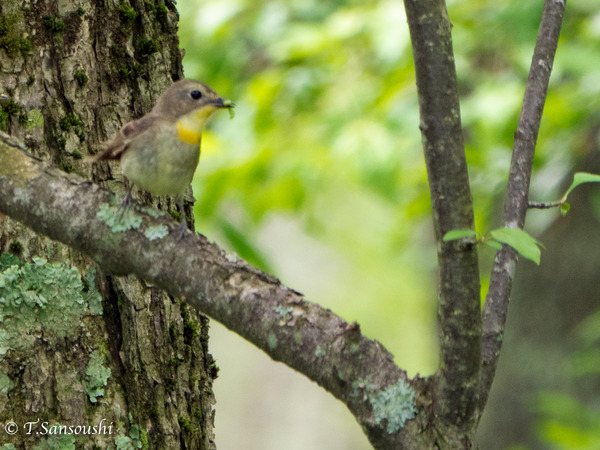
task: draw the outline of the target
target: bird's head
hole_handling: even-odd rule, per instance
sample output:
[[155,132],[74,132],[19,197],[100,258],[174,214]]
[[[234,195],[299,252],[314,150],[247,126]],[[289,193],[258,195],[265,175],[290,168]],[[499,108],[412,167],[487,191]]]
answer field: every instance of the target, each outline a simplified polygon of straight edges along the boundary
[[207,85],[201,82],[190,79],[186,79],[176,82],[163,93],[154,107],[152,112],[164,117],[172,118],[176,120],[188,115],[193,112],[197,118],[206,120],[209,116],[217,110],[223,108],[231,108],[235,106],[231,101],[225,100]]

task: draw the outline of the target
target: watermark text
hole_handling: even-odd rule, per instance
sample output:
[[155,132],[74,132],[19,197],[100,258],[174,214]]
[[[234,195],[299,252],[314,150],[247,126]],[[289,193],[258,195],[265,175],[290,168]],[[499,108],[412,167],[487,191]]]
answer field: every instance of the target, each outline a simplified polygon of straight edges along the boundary
[[106,419],[102,419],[98,424],[92,425],[70,425],[52,424],[46,421],[42,421],[38,419],[34,421],[25,422],[21,427],[14,421],[10,421],[5,423],[3,428],[7,435],[16,435],[20,428],[26,435],[65,435],[69,434],[76,435],[109,435],[113,434],[113,422],[108,423]]

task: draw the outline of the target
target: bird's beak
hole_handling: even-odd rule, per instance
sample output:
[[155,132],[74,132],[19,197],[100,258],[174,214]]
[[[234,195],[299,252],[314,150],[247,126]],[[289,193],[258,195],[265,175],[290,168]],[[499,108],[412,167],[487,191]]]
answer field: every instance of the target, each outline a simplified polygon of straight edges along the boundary
[[214,105],[219,108],[233,108],[235,107],[235,103],[230,100],[219,97],[218,99],[214,101]]

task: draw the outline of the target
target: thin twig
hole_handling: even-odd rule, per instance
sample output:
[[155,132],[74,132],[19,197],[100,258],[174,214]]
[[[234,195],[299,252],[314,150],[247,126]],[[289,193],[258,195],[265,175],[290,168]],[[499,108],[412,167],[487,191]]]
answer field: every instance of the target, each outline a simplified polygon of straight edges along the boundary
[[528,208],[531,209],[549,209],[562,206],[565,203],[564,200],[557,200],[559,201],[547,202],[539,202],[529,201],[528,204]]
[[[563,18],[566,0],[545,0],[539,29],[529,74],[523,103],[515,137],[504,210],[504,226],[522,229],[529,204],[528,195],[534,153],[545,100]],[[518,254],[507,245],[496,254],[488,293],[483,311],[482,386],[479,405],[484,406],[487,400],[496,369],[502,343],[510,294]]]

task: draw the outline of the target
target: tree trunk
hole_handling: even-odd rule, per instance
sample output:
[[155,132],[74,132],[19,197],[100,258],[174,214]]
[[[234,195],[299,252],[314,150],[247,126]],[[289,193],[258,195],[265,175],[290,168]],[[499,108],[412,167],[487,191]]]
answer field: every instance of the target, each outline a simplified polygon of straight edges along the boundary
[[[213,448],[213,403],[212,383],[215,373],[212,357],[208,354],[208,320],[193,309],[132,277],[118,278],[96,273],[90,259],[75,251],[35,233],[0,214],[0,335],[0,423],[15,422],[0,433],[0,444],[10,443],[19,448],[30,448],[41,441],[76,443],[78,448],[138,445],[154,448]],[[0,3],[0,129],[24,141],[32,152],[67,172],[75,172],[115,191],[123,192],[123,180],[117,165],[102,164],[91,168],[81,157],[98,151],[98,143],[111,137],[125,122],[148,112],[162,91],[175,80],[182,78],[181,55],[176,34],[178,15],[171,0],[11,0]],[[170,198],[157,204],[166,207],[174,205]]]

